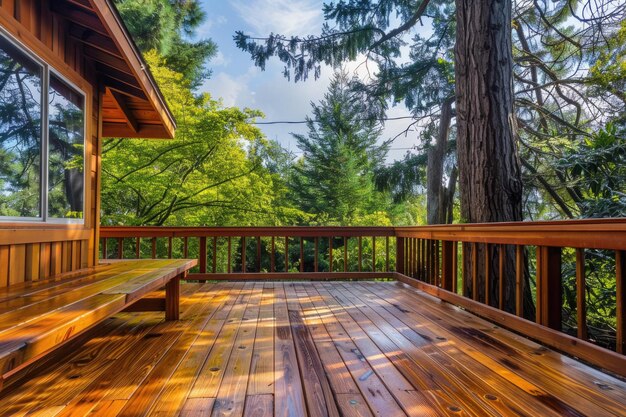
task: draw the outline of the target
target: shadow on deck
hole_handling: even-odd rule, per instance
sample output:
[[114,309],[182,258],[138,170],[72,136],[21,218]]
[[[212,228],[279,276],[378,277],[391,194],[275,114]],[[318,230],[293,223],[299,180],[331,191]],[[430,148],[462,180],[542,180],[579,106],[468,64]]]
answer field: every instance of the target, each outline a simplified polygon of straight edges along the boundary
[[228,282],[182,285],[182,321],[165,323],[159,313],[120,313],[29,369],[20,380],[0,395],[1,416],[17,415],[80,416],[90,415],[229,416],[401,416],[454,415],[487,416],[510,415],[533,416],[625,415],[626,383],[398,282]]

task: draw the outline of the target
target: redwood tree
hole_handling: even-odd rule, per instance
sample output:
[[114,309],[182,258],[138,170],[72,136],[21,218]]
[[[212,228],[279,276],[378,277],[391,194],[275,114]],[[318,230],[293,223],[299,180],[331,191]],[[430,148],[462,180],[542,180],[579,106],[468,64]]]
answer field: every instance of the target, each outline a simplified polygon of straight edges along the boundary
[[[512,0],[456,0],[457,27],[455,53],[457,144],[462,220],[472,223],[522,221],[522,183],[516,139],[516,128],[513,105],[513,62],[511,32]],[[489,261],[491,274],[489,292],[490,300],[497,300],[496,277],[498,266],[497,248],[493,248],[493,256],[485,256],[485,245],[476,245],[479,263],[477,280],[480,300],[485,298],[485,263]],[[509,308],[514,307],[515,261],[513,248],[506,248],[504,305]]]

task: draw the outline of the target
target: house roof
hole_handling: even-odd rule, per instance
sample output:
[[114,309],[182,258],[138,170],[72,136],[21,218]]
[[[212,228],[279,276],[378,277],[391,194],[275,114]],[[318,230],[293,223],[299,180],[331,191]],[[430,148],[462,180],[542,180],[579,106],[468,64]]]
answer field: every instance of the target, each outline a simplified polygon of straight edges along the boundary
[[70,36],[82,44],[85,58],[93,64],[104,92],[102,107],[102,137],[173,138],[176,127],[175,120],[141,54],[121,19],[111,0],[56,0],[51,3],[52,11],[62,16],[70,24],[68,29]]

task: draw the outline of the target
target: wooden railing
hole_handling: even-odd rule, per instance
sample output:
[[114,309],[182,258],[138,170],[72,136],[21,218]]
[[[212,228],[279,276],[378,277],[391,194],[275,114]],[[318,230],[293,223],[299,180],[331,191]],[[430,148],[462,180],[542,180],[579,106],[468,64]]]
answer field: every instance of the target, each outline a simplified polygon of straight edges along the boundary
[[[199,257],[199,269],[190,275],[190,279],[352,279],[393,278],[548,345],[621,375],[626,373],[626,219],[598,219],[574,221],[476,224],[415,227],[295,227],[239,228],[104,227],[100,231],[104,258],[139,257]],[[603,326],[588,326],[588,311],[592,300],[599,300],[607,317]],[[589,283],[590,276],[603,277],[602,288],[597,288],[598,282]]]
[[190,257],[198,259],[198,269],[189,274],[189,280],[252,279],[322,279],[393,278],[395,269],[395,253],[396,245],[393,227],[200,227],[191,228],[171,227],[100,227],[102,258],[162,258]]

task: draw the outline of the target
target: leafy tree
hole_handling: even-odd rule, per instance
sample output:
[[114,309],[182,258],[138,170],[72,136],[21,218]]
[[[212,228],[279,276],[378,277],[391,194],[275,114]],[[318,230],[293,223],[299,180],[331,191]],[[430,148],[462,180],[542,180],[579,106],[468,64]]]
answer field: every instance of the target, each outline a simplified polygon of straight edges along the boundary
[[209,39],[193,42],[188,39],[206,18],[199,1],[195,0],[115,0],[118,9],[123,19],[139,48],[144,52],[155,50],[163,56],[167,67],[182,74],[190,83],[192,88],[196,88],[210,75],[210,71],[206,68],[207,60],[216,54],[217,48],[216,44]]
[[102,207],[103,213],[102,224],[154,225],[245,225],[290,223],[293,210],[284,211],[274,203],[274,181],[276,176],[265,168],[259,155],[259,149],[267,146],[259,130],[248,123],[250,119],[261,115],[256,111],[222,107],[207,95],[195,96],[191,93],[190,83],[184,76],[166,67],[164,61],[154,52],[146,54],[146,59],[153,69],[154,75],[179,123],[176,140],[169,141],[107,139],[103,149]]
[[342,224],[351,224],[358,216],[372,211],[377,207],[381,207],[380,200],[385,200],[382,194],[374,191],[373,172],[380,167],[385,158],[389,146],[377,144],[380,134],[380,126],[375,120],[362,117],[368,113],[367,105],[350,94],[349,89],[350,79],[344,74],[338,73],[334,77],[324,99],[318,104],[312,104],[312,117],[307,117],[308,135],[293,134],[299,148],[303,153],[303,157],[295,164],[290,186],[295,199],[303,210],[316,216],[316,221],[335,222]]

